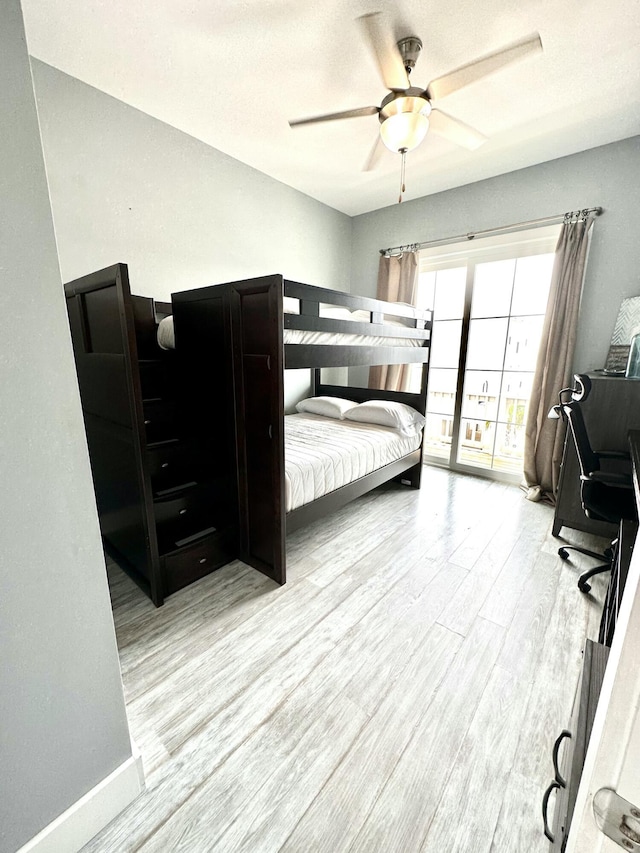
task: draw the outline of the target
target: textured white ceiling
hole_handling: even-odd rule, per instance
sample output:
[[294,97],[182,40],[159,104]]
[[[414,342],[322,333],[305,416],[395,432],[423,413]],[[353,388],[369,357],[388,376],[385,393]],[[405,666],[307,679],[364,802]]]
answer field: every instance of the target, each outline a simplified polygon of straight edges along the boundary
[[351,216],[397,202],[400,167],[400,156],[386,151],[374,172],[361,171],[379,130],[376,116],[290,129],[288,119],[378,104],[387,93],[355,18],[369,11],[383,11],[396,38],[415,33],[425,44],[411,83],[426,86],[431,79],[536,31],[540,33],[545,52],[507,68],[438,102],[439,107],[483,132],[490,141],[472,153],[432,134],[407,158],[407,200],[503,173],[640,133],[640,1],[534,0],[520,4],[495,0],[472,3],[467,0],[405,0],[397,5],[381,0],[59,0],[22,0],[30,54]]

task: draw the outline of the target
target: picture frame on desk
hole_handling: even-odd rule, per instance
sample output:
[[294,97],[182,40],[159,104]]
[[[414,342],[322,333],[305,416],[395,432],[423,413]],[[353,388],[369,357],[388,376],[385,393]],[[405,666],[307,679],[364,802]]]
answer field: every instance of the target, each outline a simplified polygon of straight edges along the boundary
[[624,375],[627,367],[632,337],[640,327],[640,296],[638,297],[629,297],[622,300],[612,335],[609,349],[604,368],[604,373],[611,375]]
[[624,376],[626,370],[630,349],[630,345],[611,345],[609,349],[605,364],[603,371],[604,375],[617,375]]

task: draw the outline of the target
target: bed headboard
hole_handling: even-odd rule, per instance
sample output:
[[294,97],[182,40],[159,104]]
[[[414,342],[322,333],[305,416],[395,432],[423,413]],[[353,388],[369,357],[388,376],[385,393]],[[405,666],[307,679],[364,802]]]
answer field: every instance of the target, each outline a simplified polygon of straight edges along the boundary
[[380,400],[400,402],[412,407],[422,414],[426,414],[426,384],[427,372],[426,365],[423,370],[422,389],[419,393],[398,391],[350,386],[323,384],[320,379],[320,370],[313,370],[312,395],[317,396],[330,396],[346,398],[358,403],[374,400]]

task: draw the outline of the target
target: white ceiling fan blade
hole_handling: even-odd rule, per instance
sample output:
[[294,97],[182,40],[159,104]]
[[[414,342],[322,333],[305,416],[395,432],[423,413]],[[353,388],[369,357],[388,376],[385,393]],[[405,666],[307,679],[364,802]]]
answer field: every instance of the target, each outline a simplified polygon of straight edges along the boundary
[[362,169],[362,171],[373,171],[377,166],[381,156],[386,149],[379,133],[378,132],[376,140]]
[[292,127],[328,121],[358,117],[372,115],[377,115],[380,111],[379,107],[370,106],[317,116],[308,118],[289,121],[289,125]]
[[385,87],[392,91],[404,91],[410,87],[409,79],[392,32],[385,19],[380,13],[370,13],[358,18],[369,45],[372,50],[378,64]]
[[542,51],[541,37],[536,33],[499,51],[485,56],[432,81],[427,88],[426,92],[429,99],[440,99],[496,71],[513,62]]
[[452,117],[438,109],[433,108],[429,117],[429,126],[431,131],[461,146],[470,150],[475,150],[488,140],[483,134],[459,120]]

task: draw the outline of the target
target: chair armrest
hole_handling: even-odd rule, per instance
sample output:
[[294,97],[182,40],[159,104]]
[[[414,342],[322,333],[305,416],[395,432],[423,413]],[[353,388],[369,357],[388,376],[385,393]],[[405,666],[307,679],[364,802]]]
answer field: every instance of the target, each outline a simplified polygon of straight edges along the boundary
[[623,451],[595,451],[595,455],[599,458],[622,459],[630,461],[631,457],[629,452]]
[[583,478],[588,481],[601,483],[605,485],[609,485],[622,488],[627,488],[631,489],[633,485],[631,477],[625,474],[610,472],[596,471],[590,473],[588,476]]

